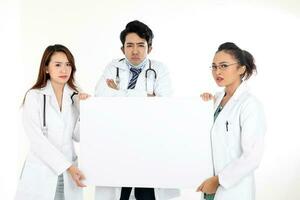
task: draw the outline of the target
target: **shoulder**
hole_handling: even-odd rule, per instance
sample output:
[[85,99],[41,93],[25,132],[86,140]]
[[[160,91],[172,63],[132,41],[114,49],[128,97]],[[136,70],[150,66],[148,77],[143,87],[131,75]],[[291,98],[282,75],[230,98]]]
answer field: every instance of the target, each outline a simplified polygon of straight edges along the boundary
[[256,96],[249,92],[247,92],[243,94],[240,99],[240,103],[242,111],[247,112],[263,112],[263,105],[259,99]]
[[167,68],[165,64],[163,62],[151,59],[148,60],[150,61],[152,66],[150,67],[157,68]]
[[31,89],[26,93],[25,97],[24,106],[36,107],[38,104],[39,106],[43,95],[41,91],[41,89]]
[[125,58],[121,59],[123,58],[119,59],[114,59],[110,61],[107,65],[107,66],[111,66],[116,67],[119,65],[121,65],[125,64],[124,59]]
[[26,99],[29,98],[27,99],[39,98],[42,94],[41,89],[30,89],[26,94]]
[[114,71],[117,69],[115,68],[120,68],[122,69],[126,67],[126,65],[124,59],[115,59],[111,60],[107,65],[106,64],[105,71]]
[[162,62],[155,60],[150,59],[151,64],[151,68],[152,68],[158,72],[158,73],[162,73],[163,74],[169,72],[169,70],[167,66]]

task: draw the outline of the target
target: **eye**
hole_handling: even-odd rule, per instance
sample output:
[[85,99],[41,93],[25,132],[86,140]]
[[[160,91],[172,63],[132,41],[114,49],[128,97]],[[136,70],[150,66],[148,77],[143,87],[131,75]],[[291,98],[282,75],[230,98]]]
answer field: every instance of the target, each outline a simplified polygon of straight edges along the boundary
[[145,45],[144,44],[140,44],[137,46],[141,47],[145,47]]
[[219,66],[223,69],[227,68],[229,65],[227,64],[222,64]]
[[55,64],[56,67],[60,67],[62,65],[58,63]]
[[210,68],[213,70],[216,70],[217,68],[217,66],[216,65],[212,65]]
[[67,63],[66,66],[71,67],[71,64],[69,63]]

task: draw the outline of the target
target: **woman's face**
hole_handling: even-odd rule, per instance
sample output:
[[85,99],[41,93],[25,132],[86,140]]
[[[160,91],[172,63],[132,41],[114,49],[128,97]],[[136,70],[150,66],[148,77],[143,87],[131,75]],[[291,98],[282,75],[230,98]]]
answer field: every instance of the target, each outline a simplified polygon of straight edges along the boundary
[[241,82],[241,75],[245,72],[245,68],[244,66],[240,66],[239,62],[230,54],[225,52],[226,51],[220,51],[215,54],[212,65],[212,74],[217,85],[221,87],[229,87],[232,85],[239,85]]
[[49,64],[48,63],[46,74],[47,72],[50,76],[50,80],[54,83],[57,84],[62,85],[66,84],[70,77],[72,71],[72,67],[67,58],[66,54],[62,52],[55,52],[51,57]]

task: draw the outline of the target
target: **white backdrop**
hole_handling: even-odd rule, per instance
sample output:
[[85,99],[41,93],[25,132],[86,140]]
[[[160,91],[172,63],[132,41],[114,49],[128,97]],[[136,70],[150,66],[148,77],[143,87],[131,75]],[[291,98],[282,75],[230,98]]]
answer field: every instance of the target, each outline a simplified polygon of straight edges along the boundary
[[[268,125],[265,155],[260,167],[257,171],[257,199],[300,199],[300,145],[299,116],[299,77],[300,71],[298,62],[300,41],[299,37],[300,2],[292,0],[265,0],[263,4],[259,0],[250,1],[218,0],[214,1],[204,0],[154,0],[150,1],[142,0],[123,1],[119,0],[104,1],[100,0],[74,1],[4,0],[0,0],[1,79],[1,132],[0,153],[1,159],[0,172],[0,189],[1,199],[12,199],[15,189],[18,174],[28,146],[20,121],[20,105],[25,91],[32,85],[36,78],[40,60],[44,49],[51,44],[60,43],[68,46],[75,56],[78,69],[77,79],[82,89],[92,94],[95,84],[107,62],[113,58],[122,57],[120,49],[119,33],[129,21],[136,19],[143,21],[151,27],[155,34],[154,45],[150,58],[161,60],[169,66],[171,73],[176,96],[198,96],[200,92],[217,90],[208,69],[215,51],[220,43],[227,41],[232,41],[251,52],[256,59],[258,68],[258,75],[250,80],[250,84],[254,93],[258,96],[265,105]],[[86,198],[90,199],[93,193],[93,188],[88,188],[85,193]],[[192,193],[185,191],[186,198],[180,199],[191,199]]]

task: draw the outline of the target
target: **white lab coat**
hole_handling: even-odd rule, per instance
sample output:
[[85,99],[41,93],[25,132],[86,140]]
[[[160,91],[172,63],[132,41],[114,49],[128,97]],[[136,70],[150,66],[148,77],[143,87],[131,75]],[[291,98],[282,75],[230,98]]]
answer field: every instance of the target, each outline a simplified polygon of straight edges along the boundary
[[[76,164],[77,159],[72,140],[79,141],[79,126],[77,122],[79,117],[78,100],[72,105],[71,95],[75,92],[67,85],[64,88],[63,94],[62,111],[60,112],[59,106],[57,101],[50,81],[48,81],[46,87],[39,89],[32,89],[27,93],[23,109],[23,122],[25,131],[29,139],[30,145],[30,149],[25,162],[21,173],[16,195],[14,200],[54,200],[58,176],[63,173],[64,183],[65,200],[83,200],[82,189],[76,186],[70,175],[66,170],[72,164]],[[46,124],[48,129],[46,137],[42,131],[43,121],[43,94],[46,94]]]
[[[147,97],[146,84],[145,72],[149,67],[149,61],[145,66],[139,76],[136,84],[135,89],[127,89],[130,78],[130,71],[124,60],[120,61],[118,60],[114,60],[107,65],[102,76],[98,82],[96,88],[95,92],[95,96],[106,97]],[[154,92],[156,96],[170,96],[172,92],[171,83],[168,70],[163,64],[155,60],[151,60],[151,68],[155,70],[157,74],[157,79],[149,78],[147,81],[148,87],[154,87]],[[120,200],[121,188],[109,187],[96,187],[95,194],[95,200]],[[164,200],[172,198],[179,196],[179,189],[165,189],[155,188],[155,194],[156,200]],[[116,71],[117,66],[119,68],[119,72],[120,82],[119,90],[112,89],[108,87],[106,83],[106,79],[116,79]],[[135,192],[132,190],[130,199],[135,199],[133,193]]]
[[[244,81],[237,89],[234,94],[224,107],[217,118],[212,128],[211,133],[213,157],[213,161],[215,174],[219,176],[220,185],[217,190],[214,200],[255,200],[255,192],[254,171],[258,166],[262,158],[264,142],[264,136],[266,131],[265,118],[262,106],[258,100],[249,92]],[[216,94],[215,108],[216,110],[225,93],[221,92]]]

